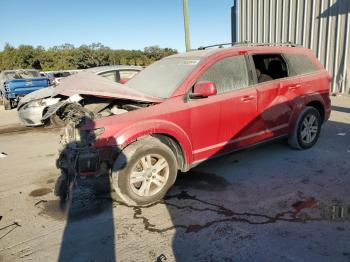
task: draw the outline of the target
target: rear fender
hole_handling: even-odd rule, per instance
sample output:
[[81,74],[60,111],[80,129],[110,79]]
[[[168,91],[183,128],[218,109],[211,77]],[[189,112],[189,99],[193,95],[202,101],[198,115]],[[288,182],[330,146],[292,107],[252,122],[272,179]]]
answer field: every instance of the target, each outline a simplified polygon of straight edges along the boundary
[[308,104],[316,101],[322,104],[326,112],[326,107],[324,103],[324,101],[321,94],[319,93],[310,93],[312,94],[308,94],[303,97],[301,97],[297,98],[294,109],[291,115],[289,123],[289,132],[291,133],[294,129],[294,127],[299,116],[302,111],[306,106]]

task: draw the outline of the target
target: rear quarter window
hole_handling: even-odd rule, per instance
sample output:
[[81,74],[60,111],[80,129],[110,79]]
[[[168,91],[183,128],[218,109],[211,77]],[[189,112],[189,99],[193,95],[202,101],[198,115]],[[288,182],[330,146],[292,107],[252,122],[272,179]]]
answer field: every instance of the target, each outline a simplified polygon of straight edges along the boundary
[[290,76],[293,76],[306,74],[310,73],[315,72],[319,69],[317,67],[307,56],[300,54],[284,54],[289,66],[289,72]]

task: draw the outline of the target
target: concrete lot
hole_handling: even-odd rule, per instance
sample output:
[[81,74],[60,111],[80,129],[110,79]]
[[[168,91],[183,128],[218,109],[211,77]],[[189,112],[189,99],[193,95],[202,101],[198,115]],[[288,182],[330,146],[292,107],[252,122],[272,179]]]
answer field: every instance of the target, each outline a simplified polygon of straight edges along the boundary
[[[281,142],[274,142],[206,162],[187,174],[179,175],[175,187],[169,192],[165,201],[146,208],[124,206],[114,201],[106,194],[93,192],[88,188],[77,187],[72,204],[63,211],[52,192],[58,172],[55,167],[59,131],[41,128],[24,130],[18,128],[15,109],[9,112],[0,111],[0,151],[8,155],[0,160],[0,261],[115,261],[327,261],[350,261],[350,97],[334,97],[331,119],[324,125],[319,142],[314,148],[306,151],[293,150]],[[3,228],[16,221],[21,225]]]

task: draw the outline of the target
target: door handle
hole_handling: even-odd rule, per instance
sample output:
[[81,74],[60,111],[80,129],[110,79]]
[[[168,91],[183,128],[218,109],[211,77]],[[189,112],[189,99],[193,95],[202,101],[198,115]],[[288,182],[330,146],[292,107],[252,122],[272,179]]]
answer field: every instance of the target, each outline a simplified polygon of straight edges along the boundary
[[291,91],[293,91],[301,87],[301,85],[300,84],[296,84],[296,85],[289,86],[288,89]]
[[241,98],[241,102],[247,102],[255,99],[255,96],[244,96]]

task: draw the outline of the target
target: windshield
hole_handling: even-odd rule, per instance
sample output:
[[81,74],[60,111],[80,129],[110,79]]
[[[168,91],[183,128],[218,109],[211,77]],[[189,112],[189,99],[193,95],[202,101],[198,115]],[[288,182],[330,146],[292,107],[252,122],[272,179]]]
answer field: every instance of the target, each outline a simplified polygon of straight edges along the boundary
[[28,70],[15,70],[17,71],[5,72],[5,74],[7,79],[11,80],[16,79],[31,78],[40,77],[40,73],[38,71]]
[[142,71],[133,78],[127,82],[127,86],[131,88],[146,94],[162,98],[167,98],[171,96],[176,89],[186,78],[194,69],[198,65],[202,58],[194,57],[176,57],[174,58],[166,58],[154,63]]

